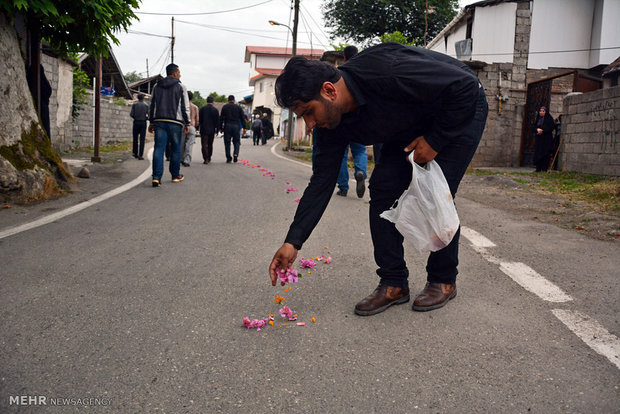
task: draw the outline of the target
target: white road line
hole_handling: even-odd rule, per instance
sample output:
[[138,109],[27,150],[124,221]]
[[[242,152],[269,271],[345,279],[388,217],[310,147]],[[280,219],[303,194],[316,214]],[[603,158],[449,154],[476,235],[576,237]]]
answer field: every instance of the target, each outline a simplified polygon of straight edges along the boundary
[[473,246],[482,248],[495,247],[496,245],[487,238],[481,234],[470,228],[461,225],[461,234],[468,239]]
[[565,302],[573,300],[557,286],[543,277],[524,263],[516,262],[502,262],[500,265],[500,270],[511,278],[525,289],[546,301],[553,302]]
[[[280,142],[277,143],[271,147],[271,151],[273,155],[282,159],[308,167],[312,168],[311,164],[304,163],[299,161],[293,160],[291,158],[282,156],[275,151],[276,147],[276,146],[280,145]],[[357,185],[357,181],[353,178],[351,178],[350,180],[349,178],[349,183]]]
[[307,167],[312,168],[311,164],[304,163],[299,161],[293,160],[287,157],[285,157],[279,154],[277,154],[276,149],[277,146],[281,144],[280,143],[280,142],[277,143],[271,147],[271,150],[272,154],[279,158]]
[[[150,164],[149,166],[140,176],[125,184],[106,193],[100,195],[90,200],[85,201],[61,211],[45,216],[31,222],[5,230],[0,231],[0,239],[45,225],[82,210],[122,193],[140,184],[151,175],[152,169]],[[149,161],[152,159],[153,148],[151,148],[147,156]]]
[[586,344],[599,354],[604,356],[612,362],[616,367],[620,368],[620,339],[609,332],[595,320],[591,318],[587,315],[577,311],[572,311],[560,309],[553,309],[552,313]]

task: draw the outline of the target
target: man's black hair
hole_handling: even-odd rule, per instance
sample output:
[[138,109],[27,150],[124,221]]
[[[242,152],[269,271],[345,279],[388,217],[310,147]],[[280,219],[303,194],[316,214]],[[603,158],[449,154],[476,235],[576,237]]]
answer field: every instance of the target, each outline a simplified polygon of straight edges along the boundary
[[337,68],[329,63],[316,60],[310,60],[300,56],[297,56],[290,59],[280,76],[277,78],[275,86],[276,102],[280,107],[291,108],[294,102],[298,100],[305,103],[317,98],[324,82],[336,83],[341,77],[340,73]]
[[357,47],[351,45],[346,47],[345,47],[343,53],[344,51],[344,57],[346,61],[347,61],[353,57],[358,53],[358,51]]
[[137,98],[138,98],[139,101],[142,101],[144,99],[145,95],[143,94],[138,94]]
[[234,101],[235,99],[234,95],[229,95],[228,97],[228,101]]
[[214,101],[214,100],[213,96],[208,96],[206,101],[208,102],[206,103],[213,103]]
[[187,91],[189,100],[191,101],[193,97],[193,93],[191,91]]
[[169,76],[173,75],[179,69],[178,65],[172,63],[166,66],[166,75]]

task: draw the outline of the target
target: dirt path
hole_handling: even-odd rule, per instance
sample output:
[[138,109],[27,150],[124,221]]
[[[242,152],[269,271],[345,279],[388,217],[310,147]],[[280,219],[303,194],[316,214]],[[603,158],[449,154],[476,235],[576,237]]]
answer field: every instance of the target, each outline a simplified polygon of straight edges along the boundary
[[466,175],[461,183],[457,197],[464,197],[482,204],[503,210],[528,220],[537,220],[575,231],[595,239],[616,242],[620,237],[620,217],[599,211],[591,204],[573,200],[563,194],[552,194],[530,189],[527,184],[517,183],[512,177],[503,175],[490,175],[484,176]]

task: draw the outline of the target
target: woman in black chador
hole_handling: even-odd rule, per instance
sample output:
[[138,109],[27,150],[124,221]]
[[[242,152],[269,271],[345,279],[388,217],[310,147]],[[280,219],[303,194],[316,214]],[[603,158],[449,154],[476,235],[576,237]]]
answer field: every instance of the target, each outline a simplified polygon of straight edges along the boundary
[[553,137],[552,135],[555,125],[553,118],[548,112],[546,106],[541,106],[539,112],[534,123],[533,129],[536,134],[535,140],[534,163],[536,167],[536,172],[544,171],[548,171],[553,145]]

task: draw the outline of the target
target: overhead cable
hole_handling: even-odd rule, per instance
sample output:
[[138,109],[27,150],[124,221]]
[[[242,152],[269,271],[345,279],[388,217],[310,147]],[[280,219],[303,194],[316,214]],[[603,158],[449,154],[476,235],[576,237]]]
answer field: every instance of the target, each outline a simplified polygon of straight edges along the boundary
[[186,15],[208,15],[226,13],[241,10],[252,8],[270,2],[274,0],[267,0],[253,5],[232,9],[219,11],[209,12],[182,13],[176,13],[154,12],[142,12],[136,11],[135,14],[154,15],[165,15],[169,16]]

